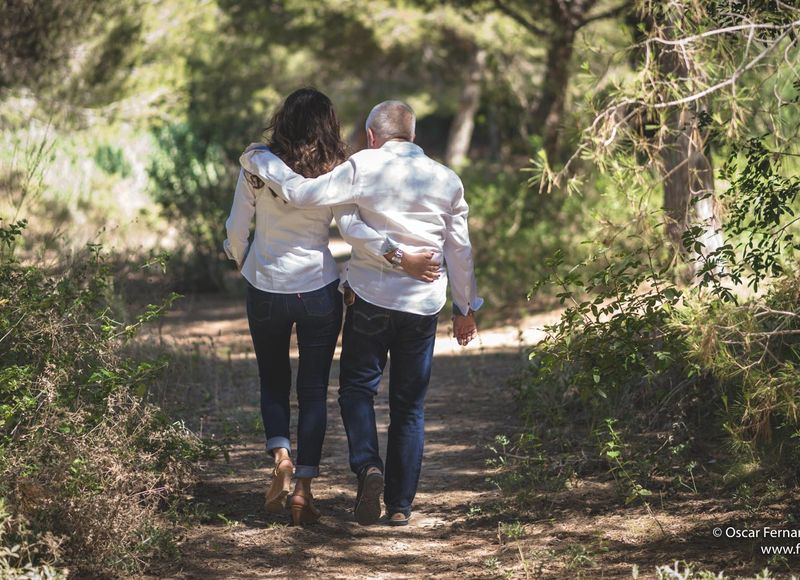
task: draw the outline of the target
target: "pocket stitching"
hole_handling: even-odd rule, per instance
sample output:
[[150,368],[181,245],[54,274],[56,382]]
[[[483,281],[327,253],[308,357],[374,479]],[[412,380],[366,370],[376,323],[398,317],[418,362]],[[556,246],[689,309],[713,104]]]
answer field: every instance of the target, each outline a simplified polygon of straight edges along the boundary
[[[313,317],[326,317],[331,315],[336,309],[336,298],[333,296],[329,287],[325,287],[320,289],[306,293],[301,298],[301,302],[307,315]],[[309,305],[315,306],[327,305],[323,312],[323,308],[309,308]],[[338,294],[338,290],[334,291]]]
[[328,308],[323,311],[320,309],[309,308],[309,304],[316,305],[322,305],[326,302],[324,298],[315,298],[303,300],[303,307],[308,315],[314,317],[325,317],[330,315],[335,310],[335,304],[333,300],[328,300]]
[[[357,310],[353,311],[353,327],[356,331],[369,336],[377,334],[384,331],[388,327],[389,315],[385,313],[378,312],[371,315]],[[374,322],[381,321],[380,328],[369,328],[359,327],[359,320],[363,320],[370,327]]]
[[[271,312],[273,301],[271,297],[267,299],[257,299],[251,302],[252,316],[255,321],[262,322],[267,321],[271,319]],[[261,316],[261,309],[265,310],[265,315]],[[263,309],[264,304],[267,308]]]

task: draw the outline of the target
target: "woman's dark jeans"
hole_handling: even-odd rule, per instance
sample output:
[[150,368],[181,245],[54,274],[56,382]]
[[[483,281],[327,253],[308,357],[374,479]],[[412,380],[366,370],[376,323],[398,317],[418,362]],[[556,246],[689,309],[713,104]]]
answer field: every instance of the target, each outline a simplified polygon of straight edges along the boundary
[[268,452],[280,447],[290,450],[290,408],[291,372],[289,352],[292,327],[296,324],[299,353],[299,368],[296,382],[299,411],[295,476],[299,478],[316,477],[319,473],[319,466],[327,422],[327,392],[330,369],[341,325],[343,308],[342,298],[336,281],[318,290],[296,294],[281,294],[262,291],[248,284],[247,297],[247,314],[259,370],[261,397],[261,410]]

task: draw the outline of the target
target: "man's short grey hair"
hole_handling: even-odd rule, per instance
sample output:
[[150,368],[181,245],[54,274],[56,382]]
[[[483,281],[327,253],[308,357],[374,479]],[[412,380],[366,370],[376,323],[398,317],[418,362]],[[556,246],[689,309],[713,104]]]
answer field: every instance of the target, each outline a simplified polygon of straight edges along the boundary
[[416,120],[414,111],[408,104],[397,100],[389,100],[380,103],[371,110],[366,122],[366,128],[372,129],[376,136],[386,140],[398,138],[412,141],[415,135],[415,126]]

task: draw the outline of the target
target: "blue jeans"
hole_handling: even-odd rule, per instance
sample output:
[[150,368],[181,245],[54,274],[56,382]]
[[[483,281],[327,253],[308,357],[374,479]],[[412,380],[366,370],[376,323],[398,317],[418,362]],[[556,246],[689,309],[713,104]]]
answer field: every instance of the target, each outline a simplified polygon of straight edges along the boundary
[[336,281],[318,290],[296,294],[281,294],[262,291],[248,284],[247,295],[247,315],[259,370],[261,397],[261,411],[268,451],[278,448],[285,448],[291,451],[290,436],[290,410],[291,370],[289,353],[292,328],[296,323],[299,354],[299,368],[296,381],[299,410],[297,432],[296,477],[309,478],[318,476],[322,449],[327,423],[326,401],[330,369],[341,325],[343,307],[342,298]]
[[[348,440],[351,470],[358,475],[371,466],[379,467],[385,474],[384,500],[388,513],[400,512],[408,515],[417,489],[423,453],[424,437],[424,401],[430,377],[438,315],[423,316],[379,307],[357,297],[354,304],[348,307],[344,325],[340,380],[339,403]],[[385,469],[379,453],[374,402],[389,353],[391,357],[389,393],[390,421]]]

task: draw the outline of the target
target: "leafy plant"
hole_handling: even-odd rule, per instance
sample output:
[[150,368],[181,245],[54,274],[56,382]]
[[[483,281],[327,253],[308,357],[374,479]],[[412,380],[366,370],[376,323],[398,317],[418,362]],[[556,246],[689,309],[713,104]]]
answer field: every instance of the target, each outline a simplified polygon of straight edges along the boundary
[[177,273],[178,287],[202,290],[214,290],[223,288],[222,272],[226,260],[221,250],[221,241],[224,237],[223,228],[235,184],[234,174],[227,165],[222,149],[200,139],[188,123],[162,126],[154,134],[158,148],[148,169],[153,193],[156,199],[162,206],[166,216],[180,224],[187,237],[188,244],[183,245],[174,257],[183,264]]
[[109,174],[118,174],[124,178],[130,176],[132,169],[130,164],[125,157],[124,151],[120,148],[105,144],[97,147],[94,157],[95,163],[104,171]]
[[616,419],[606,419],[605,424],[605,433],[600,433],[601,441],[601,454],[610,466],[610,470],[616,481],[624,486],[627,491],[626,504],[639,500],[643,500],[652,495],[651,491],[644,487],[636,476],[636,469],[635,464],[624,456],[624,446],[622,442],[620,433],[615,428]]
[[[794,256],[795,207],[800,178],[782,170],[782,157],[768,151],[762,139],[753,139],[732,150],[721,172],[731,185],[721,198],[727,202],[729,228],[725,228],[726,243],[711,251],[705,251],[706,227],[688,228],[683,236],[685,254],[701,256],[701,265],[686,286],[671,264],[678,257],[664,250],[663,238],[652,235],[660,227],[647,220],[626,227],[631,245],[622,252],[595,241],[592,256],[567,269],[563,254],[558,252],[546,263],[551,272],[534,288],[551,287],[565,308],[558,322],[545,328],[547,337],[532,350],[529,377],[520,387],[520,398],[534,438],[545,440],[557,437],[561,448],[574,454],[586,447],[580,433],[598,432],[599,451],[617,480],[625,483],[626,501],[645,499],[650,493],[640,475],[668,468],[677,453],[684,457],[691,442],[701,439],[728,439],[731,460],[760,461],[766,466],[794,466],[799,456],[800,400],[795,386],[800,359],[799,278],[786,268]],[[621,433],[640,433],[631,446],[647,465],[628,462]],[[697,483],[689,462],[674,481],[696,493]],[[679,425],[682,435],[670,437],[656,448],[648,446],[653,431],[673,431]],[[762,297],[741,298],[743,285],[757,291],[769,282],[769,292]],[[532,458],[555,451],[552,446],[534,451]]]
[[50,534],[39,536],[32,532],[27,522],[22,518],[13,516],[9,510],[5,500],[0,497],[0,576],[9,580],[61,580],[67,577],[68,570],[62,569],[55,565],[58,555],[60,542]]
[[[174,294],[129,319],[116,298],[111,269],[101,248],[94,244],[55,271],[17,261],[12,251],[25,223],[0,224],[0,240],[5,248],[0,258],[0,497],[5,497],[12,521],[29,521],[33,533],[62,538],[57,564],[94,574],[142,570],[150,557],[170,550],[171,534],[159,511],[193,480],[193,462],[206,452],[203,443],[184,426],[167,418],[161,410],[145,400],[149,386],[166,363],[164,359],[142,360],[125,355],[125,345],[145,323],[159,316],[177,298]],[[37,556],[29,559],[33,567],[52,563]],[[2,544],[11,551],[9,535]]]

